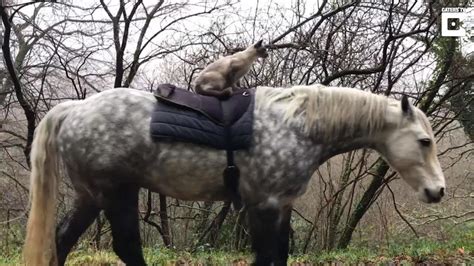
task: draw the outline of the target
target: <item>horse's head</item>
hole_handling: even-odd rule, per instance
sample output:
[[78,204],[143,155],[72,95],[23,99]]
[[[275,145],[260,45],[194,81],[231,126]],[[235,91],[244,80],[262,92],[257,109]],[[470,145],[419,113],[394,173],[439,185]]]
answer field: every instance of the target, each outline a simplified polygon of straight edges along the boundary
[[383,137],[378,149],[388,162],[417,193],[420,200],[427,203],[434,203],[439,202],[445,193],[445,180],[437,155],[436,144],[430,123],[423,112],[409,103],[407,97],[403,96],[401,104],[391,105],[387,110],[387,117],[388,123],[387,130],[384,130]]

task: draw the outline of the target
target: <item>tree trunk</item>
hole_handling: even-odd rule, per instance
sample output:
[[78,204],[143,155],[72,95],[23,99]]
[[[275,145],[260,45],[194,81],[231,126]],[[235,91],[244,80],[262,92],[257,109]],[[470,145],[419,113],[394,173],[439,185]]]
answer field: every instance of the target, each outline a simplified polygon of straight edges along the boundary
[[[337,241],[337,232],[339,227],[340,219],[344,212],[344,208],[342,204],[342,201],[344,197],[344,193],[339,193],[334,201],[334,205],[331,209],[327,243],[324,244],[329,251],[335,248]],[[351,168],[353,160],[354,152],[349,152],[346,160],[343,173],[341,175],[341,180],[340,187],[345,187],[348,183],[351,172]]]
[[230,201],[226,202],[225,202],[223,207],[216,217],[212,223],[211,227],[210,236],[210,246],[215,247],[221,229],[224,221],[230,209],[231,203]]
[[9,19],[10,19],[3,5],[0,5],[0,15],[5,29],[3,39],[2,50],[4,58],[5,63],[16,94],[17,99],[24,112],[27,122],[27,135],[26,139],[27,141],[24,150],[25,157],[28,164],[29,165],[30,152],[34,134],[36,117],[36,113],[30,105],[24,96],[21,84],[17,75],[15,67],[12,60],[10,49],[10,43],[11,25]]
[[245,217],[247,212],[245,208],[238,214],[235,227],[235,242],[234,246],[235,250],[241,250],[244,248],[247,236],[245,232],[246,225],[246,221]]
[[346,248],[349,244],[351,240],[354,231],[357,225],[363,216],[369,208],[374,199],[377,192],[384,182],[384,177],[387,172],[389,168],[388,164],[380,159],[379,158],[379,162],[375,165],[374,177],[368,188],[365,192],[351,216],[339,240],[337,247],[339,249]]
[[172,244],[170,230],[169,226],[169,222],[167,208],[167,203],[166,196],[159,194],[160,205],[160,209],[159,214],[161,222],[161,226],[163,234],[163,241],[166,247],[171,247]]
[[230,201],[226,201],[228,202],[224,202],[224,206],[222,208],[213,220],[207,229],[203,232],[198,241],[197,240],[198,245],[202,245],[204,243],[207,236],[209,233],[209,245],[214,246],[217,240],[218,236],[219,233],[223,223],[230,209],[231,203]]

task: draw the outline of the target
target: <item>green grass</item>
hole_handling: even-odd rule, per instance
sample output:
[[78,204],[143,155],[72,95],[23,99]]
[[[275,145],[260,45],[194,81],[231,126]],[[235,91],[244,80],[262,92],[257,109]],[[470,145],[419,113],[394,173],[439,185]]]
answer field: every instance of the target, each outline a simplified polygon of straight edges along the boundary
[[[181,265],[185,264],[202,265],[225,265],[241,259],[245,259],[250,262],[251,256],[250,254],[240,253],[232,253],[220,251],[214,251],[191,253],[183,251],[175,251],[167,249],[155,248],[157,249],[149,248],[144,248],[144,255],[149,265]],[[91,251],[93,252],[82,250],[84,251],[78,251],[71,253],[67,263],[70,265],[103,265],[116,263],[118,260],[117,256],[112,251]]]
[[[313,254],[296,255],[290,257],[290,264],[298,265],[298,263],[311,264],[321,264],[333,262],[339,262],[347,264],[364,263],[374,263],[376,264],[392,262],[406,263],[433,262],[455,264],[465,263],[469,265],[474,263],[474,253],[472,243],[465,245],[466,246],[451,244],[446,246],[429,241],[423,241],[421,240],[409,246],[398,246],[392,250],[380,253],[364,248],[360,248],[352,247],[345,250],[326,252],[317,255]],[[211,251],[191,253],[182,251],[175,251],[167,249],[155,248],[144,248],[144,255],[149,265],[235,265],[239,262],[243,265],[246,265],[252,261],[252,257],[251,253],[238,253],[219,251]],[[68,258],[68,265],[115,265],[118,260],[117,256],[111,251],[79,250],[71,253]],[[18,265],[20,261],[20,255],[8,257],[0,257],[0,265]],[[459,248],[463,248],[464,254],[459,253]]]
[[386,263],[390,262],[407,263],[436,262],[440,263],[457,264],[464,262],[468,264],[474,263],[474,253],[473,248],[474,239],[471,237],[471,243],[467,243],[462,241],[457,244],[455,243],[444,244],[430,240],[420,239],[407,246],[395,245],[389,249],[385,249],[377,250],[365,248],[359,248],[352,246],[347,249],[325,252],[318,254],[309,254],[294,257],[294,261],[318,264],[333,262],[341,262],[346,264],[365,263]]
[[[241,261],[251,262],[252,255],[249,253],[233,253],[221,251],[212,251],[192,253],[181,251],[176,251],[168,249],[156,248],[144,248],[144,255],[149,265],[218,265],[227,265]],[[67,265],[115,265],[118,261],[118,257],[111,250],[103,250],[99,251],[95,250],[78,250],[70,253],[67,261]],[[7,257],[3,256],[0,256],[0,265],[19,265],[21,260],[20,255],[16,255]]]
[[[465,264],[474,265],[474,222],[465,226],[453,228],[451,232],[447,231],[450,236],[448,240],[437,241],[430,238],[422,238],[409,241],[402,236],[390,243],[383,246],[375,247],[354,243],[344,250],[304,254],[296,254],[290,257],[290,264],[295,265],[325,264],[333,262],[340,262],[346,264],[358,264],[362,263],[383,264],[390,262],[405,264],[413,264],[423,262],[428,263]],[[199,251],[193,253],[160,248],[144,248],[144,255],[149,265],[246,265],[252,261],[252,256],[250,252],[242,253],[213,250]],[[104,250],[100,251],[82,248],[77,249],[68,256],[68,265],[116,265],[118,258],[111,250]],[[0,265],[20,265],[20,254],[19,249],[0,255]]]
[[325,252],[318,254],[308,254],[294,257],[295,261],[315,263],[318,264],[331,262],[356,263],[371,263],[404,262],[409,263],[432,262],[455,264],[465,263],[469,265],[474,264],[474,222],[461,227],[455,227],[446,231],[450,236],[449,240],[437,240],[426,237],[408,241],[401,238],[394,241],[385,246],[377,247],[364,247],[355,243],[351,244],[348,249]]

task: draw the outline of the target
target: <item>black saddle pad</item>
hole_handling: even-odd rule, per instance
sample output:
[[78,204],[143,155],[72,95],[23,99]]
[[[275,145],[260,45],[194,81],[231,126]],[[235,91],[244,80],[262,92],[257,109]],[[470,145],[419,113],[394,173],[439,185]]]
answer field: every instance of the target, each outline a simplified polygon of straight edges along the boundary
[[251,145],[251,140],[253,127],[254,89],[248,89],[237,91],[228,99],[221,101],[214,97],[199,95],[169,84],[164,84],[159,86],[155,94],[158,101],[152,114],[151,125],[151,135],[154,140],[182,141],[195,143],[205,145],[219,149],[229,149],[233,150],[246,149]]

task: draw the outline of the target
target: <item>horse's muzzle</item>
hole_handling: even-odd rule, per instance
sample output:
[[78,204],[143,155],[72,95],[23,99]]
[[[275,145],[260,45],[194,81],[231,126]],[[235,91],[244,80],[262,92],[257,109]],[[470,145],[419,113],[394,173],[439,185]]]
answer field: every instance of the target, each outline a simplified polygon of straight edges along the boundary
[[445,194],[445,189],[446,188],[442,187],[438,189],[430,189],[426,188],[425,187],[424,192],[428,200],[428,203],[438,203],[442,200],[441,199]]

